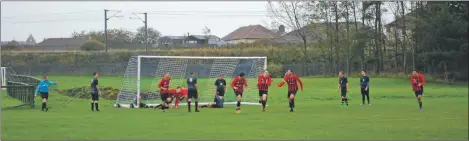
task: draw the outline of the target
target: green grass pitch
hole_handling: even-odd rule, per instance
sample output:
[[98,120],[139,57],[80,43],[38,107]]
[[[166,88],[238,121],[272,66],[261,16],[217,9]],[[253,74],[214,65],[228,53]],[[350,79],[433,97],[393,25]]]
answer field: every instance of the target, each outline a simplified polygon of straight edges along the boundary
[[[423,113],[418,111],[418,105],[407,79],[375,78],[371,77],[371,89],[372,105],[360,106],[361,100],[358,86],[359,78],[349,78],[350,90],[348,95],[350,99],[350,107],[340,107],[340,95],[337,91],[337,78],[303,78],[305,90],[297,94],[296,101],[296,111],[292,113],[288,112],[288,105],[286,95],[286,87],[280,88],[274,87],[270,88],[267,112],[261,112],[261,106],[243,105],[241,114],[235,114],[234,104],[227,106],[223,109],[201,109],[200,113],[187,113],[185,107],[170,110],[165,113],[154,109],[139,109],[113,108],[114,101],[100,100],[100,106],[101,112],[90,112],[90,100],[74,99],[54,93],[50,95],[49,107],[53,107],[47,112],[40,112],[39,107],[32,109],[28,107],[16,108],[2,111],[1,122],[2,140],[135,140],[139,139],[150,140],[190,139],[203,140],[214,139],[221,140],[234,139],[238,140],[293,139],[307,140],[332,139],[356,140],[377,139],[409,140],[420,139],[441,139],[468,140],[468,90],[467,85],[445,85],[433,83],[428,83],[425,88]],[[59,80],[62,82],[55,88],[64,89],[89,85],[91,77],[65,76],[50,76],[51,80]],[[120,88],[122,77],[105,77],[100,77],[100,85]],[[14,106],[19,102],[8,97],[2,92],[2,107]],[[37,106],[41,98],[36,97]],[[274,79],[276,85],[281,79]]]

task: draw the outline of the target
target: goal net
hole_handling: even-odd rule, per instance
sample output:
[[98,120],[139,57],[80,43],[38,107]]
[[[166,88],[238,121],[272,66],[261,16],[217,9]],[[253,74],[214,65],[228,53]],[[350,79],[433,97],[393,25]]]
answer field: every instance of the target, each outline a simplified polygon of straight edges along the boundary
[[[267,57],[206,57],[184,56],[134,56],[130,58],[116,102],[121,107],[130,107],[136,98],[141,98],[141,102],[150,105],[156,105],[161,103],[159,92],[158,84],[166,71],[171,75],[170,89],[174,89],[179,86],[187,88],[186,79],[190,76],[191,72],[195,72],[198,79],[198,85],[199,103],[204,104],[213,101],[215,90],[215,82],[219,75],[223,74],[227,83],[227,87],[225,95],[225,104],[236,104],[236,97],[231,87],[231,83],[234,77],[238,76],[243,71],[248,82],[248,86],[243,95],[243,100],[242,104],[247,104],[258,105],[257,76],[267,69]],[[186,105],[185,100],[183,100],[180,105]]]

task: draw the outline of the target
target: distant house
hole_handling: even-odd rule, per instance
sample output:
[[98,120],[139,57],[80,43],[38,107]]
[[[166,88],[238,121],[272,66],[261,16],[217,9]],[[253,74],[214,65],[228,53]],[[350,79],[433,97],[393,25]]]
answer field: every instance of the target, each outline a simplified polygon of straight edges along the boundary
[[251,43],[254,43],[255,41],[262,40],[274,40],[280,38],[279,34],[276,33],[260,25],[251,25],[247,26],[241,27],[232,32],[221,39],[224,41],[228,44]]
[[81,46],[88,40],[84,38],[49,38],[45,39],[36,45],[35,48],[43,50],[80,50]]
[[[23,48],[30,48],[35,46],[36,44],[36,42],[33,36],[30,34],[26,40],[27,41],[14,41],[16,42]],[[6,45],[10,42],[12,41],[1,41],[0,44],[1,46]]]
[[221,41],[222,40],[218,37],[213,35],[204,36],[206,35],[190,35],[188,36],[167,36],[161,37],[158,41],[158,46],[163,46],[167,47],[174,46],[195,47],[201,47],[206,45],[211,46],[218,46]]
[[164,36],[158,39],[158,41],[157,46],[159,47],[163,47],[178,46],[182,46],[184,42],[184,38],[186,37],[183,36]]
[[202,46],[207,45],[213,47],[218,45],[221,41],[222,40],[218,37],[213,35],[206,35],[208,36],[202,35],[191,35],[185,38],[185,46],[191,47],[192,46]]

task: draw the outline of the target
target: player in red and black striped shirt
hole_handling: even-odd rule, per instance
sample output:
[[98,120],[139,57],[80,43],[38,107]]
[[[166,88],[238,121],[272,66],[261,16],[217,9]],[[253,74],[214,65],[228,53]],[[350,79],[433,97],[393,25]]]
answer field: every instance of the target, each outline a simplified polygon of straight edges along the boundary
[[288,95],[287,95],[289,99],[290,112],[293,112],[294,106],[295,108],[294,99],[296,94],[298,90],[298,82],[300,85],[301,91],[303,91],[303,84],[300,78],[296,75],[290,70],[288,70],[285,77],[284,76],[284,81],[281,82],[278,86],[278,87],[282,87],[285,83],[288,83]]
[[259,103],[263,104],[262,105],[262,110],[264,113],[266,104],[268,92],[268,88],[271,84],[272,80],[270,76],[269,75],[268,71],[266,71],[264,72],[258,76],[258,80],[259,98]]
[[231,84],[231,86],[233,89],[237,97],[237,104],[236,113],[240,113],[240,109],[241,103],[243,93],[243,89],[244,85],[247,89],[248,85],[247,82],[245,78],[245,75],[242,71],[239,76],[235,77]]
[[158,88],[160,88],[160,95],[162,102],[163,106],[162,107],[162,111],[165,112],[165,107],[171,104],[171,96],[169,92],[170,78],[170,76],[168,72],[165,72],[163,77],[158,84]]

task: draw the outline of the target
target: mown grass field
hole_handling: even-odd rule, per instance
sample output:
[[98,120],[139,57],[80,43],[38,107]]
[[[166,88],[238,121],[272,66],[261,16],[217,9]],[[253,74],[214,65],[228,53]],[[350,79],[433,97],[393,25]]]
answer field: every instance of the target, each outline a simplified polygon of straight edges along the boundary
[[[349,78],[350,88],[349,96],[350,100],[350,107],[340,107],[340,95],[337,91],[337,78],[303,78],[305,85],[305,90],[297,95],[296,110],[293,114],[289,112],[286,96],[286,87],[280,88],[274,87],[270,88],[268,112],[260,112],[260,106],[243,106],[241,114],[235,114],[234,106],[230,105],[222,109],[201,109],[201,113],[187,113],[185,107],[170,110],[165,113],[154,109],[119,109],[113,107],[114,101],[104,100],[99,101],[101,112],[90,112],[90,100],[74,99],[55,93],[51,93],[49,105],[51,109],[47,112],[41,112],[38,107],[33,109],[26,107],[2,110],[1,122],[2,126],[2,140],[102,140],[146,140],[193,139],[202,140],[215,139],[219,140],[236,139],[262,140],[273,139],[291,139],[308,140],[331,139],[356,140],[377,139],[409,140],[422,139],[443,139],[468,140],[468,85],[447,85],[428,83],[425,88],[424,103],[424,112],[419,112],[416,100],[407,79],[375,78],[371,77],[371,89],[372,105],[360,106],[361,100],[358,86],[359,78]],[[89,85],[91,77],[65,76],[50,76],[51,80],[61,80],[60,84],[54,88],[65,89]],[[119,88],[122,78],[102,76],[99,85]],[[6,96],[3,90],[2,95],[2,108],[16,105],[19,102]],[[275,83],[279,83],[281,79],[274,79]],[[36,97],[37,106],[41,98]],[[257,93],[251,93],[256,97]]]

